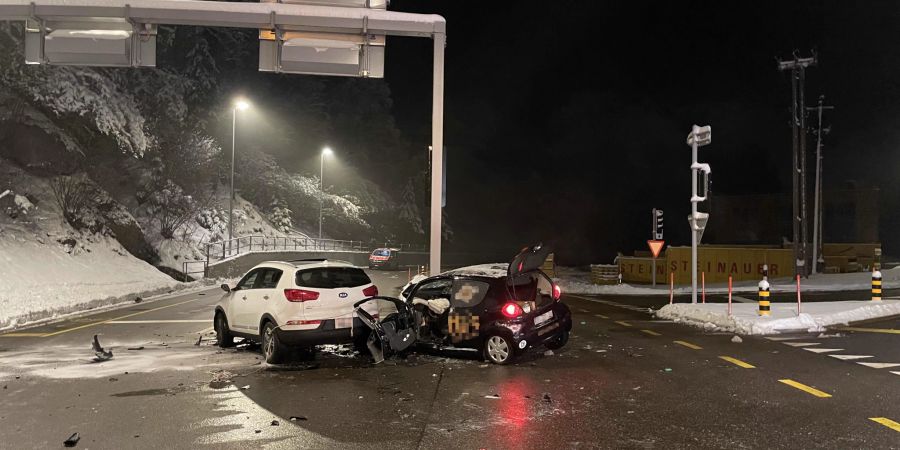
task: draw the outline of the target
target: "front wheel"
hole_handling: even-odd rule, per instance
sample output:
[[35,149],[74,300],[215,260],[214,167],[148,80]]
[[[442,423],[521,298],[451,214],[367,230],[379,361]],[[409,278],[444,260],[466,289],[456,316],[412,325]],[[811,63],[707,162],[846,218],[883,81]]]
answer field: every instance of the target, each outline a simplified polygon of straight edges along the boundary
[[270,364],[278,364],[283,361],[286,350],[278,339],[277,328],[272,322],[266,322],[262,334],[262,349],[265,357],[265,361]]
[[569,337],[569,331],[563,330],[554,340],[548,341],[545,345],[548,349],[555,350],[561,348],[567,344]]
[[228,327],[227,319],[224,313],[220,312],[215,315],[214,326],[216,333],[216,343],[218,347],[225,348],[230,347],[234,345],[234,336],[230,334]]
[[502,335],[491,335],[484,341],[484,357],[491,362],[500,365],[508,364],[513,361],[515,354],[515,346],[513,345],[512,340]]

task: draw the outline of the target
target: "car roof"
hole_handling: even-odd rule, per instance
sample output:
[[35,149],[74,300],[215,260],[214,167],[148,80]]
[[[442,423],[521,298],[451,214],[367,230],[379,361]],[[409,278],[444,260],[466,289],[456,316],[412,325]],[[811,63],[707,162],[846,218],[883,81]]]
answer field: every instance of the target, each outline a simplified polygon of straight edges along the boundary
[[444,272],[443,275],[460,276],[469,276],[491,278],[498,279],[506,277],[508,274],[508,263],[494,263],[490,264],[483,264],[464,267]]
[[317,268],[332,267],[358,267],[346,261],[324,260],[297,260],[295,261],[265,261],[254,266],[254,269],[260,267],[271,267],[286,270]]

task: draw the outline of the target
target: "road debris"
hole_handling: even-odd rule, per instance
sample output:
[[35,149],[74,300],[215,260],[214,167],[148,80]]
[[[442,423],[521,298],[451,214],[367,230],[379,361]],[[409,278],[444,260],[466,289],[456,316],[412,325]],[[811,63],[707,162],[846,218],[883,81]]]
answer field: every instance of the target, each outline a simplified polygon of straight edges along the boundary
[[242,386],[240,389],[244,390],[248,390],[250,389],[250,385],[244,385],[246,386]]
[[279,426],[280,424],[281,423],[277,420],[271,420],[273,421],[269,424],[272,426]]
[[75,447],[81,438],[77,432],[74,432],[69,438],[64,441],[64,446],[67,447]]
[[547,350],[544,352],[544,356],[553,356],[554,354],[555,353],[551,350]]
[[672,369],[670,368],[666,368],[662,371],[667,372],[672,372]]
[[485,395],[484,398],[491,399],[498,399],[502,398],[498,395],[496,394],[493,394],[489,395]]
[[93,335],[92,348],[95,354],[95,361],[100,362],[108,360],[113,357],[112,349],[107,350],[102,348],[99,342],[98,334]]
[[743,341],[741,337],[736,335],[731,339],[732,344],[733,343],[742,343]]
[[135,351],[144,350],[145,347],[143,346],[139,346],[137,347],[130,347],[126,349],[130,351]]
[[546,392],[543,396],[543,401],[547,403],[551,403],[552,401],[551,396],[547,393]]
[[303,416],[292,416],[288,419],[293,422],[298,421],[306,421],[308,420],[307,417]]
[[139,296],[134,298],[134,303],[141,303],[143,299]]

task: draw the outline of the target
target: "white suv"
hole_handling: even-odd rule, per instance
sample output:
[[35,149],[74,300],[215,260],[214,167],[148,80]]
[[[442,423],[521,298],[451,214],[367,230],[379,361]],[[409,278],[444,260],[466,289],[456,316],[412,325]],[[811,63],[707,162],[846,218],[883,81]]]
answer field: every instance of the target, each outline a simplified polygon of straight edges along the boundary
[[[357,301],[378,295],[378,289],[363,270],[348,263],[323,260],[292,262],[264,262],[251,269],[233,288],[224,283],[221,288],[227,292],[215,306],[214,325],[217,335],[217,344],[223,348],[232,345],[236,336],[260,342],[267,362],[278,363],[284,359],[288,346],[311,348],[316,345],[325,344],[354,343],[364,348],[369,330],[356,316],[353,306]],[[366,311],[377,315],[376,310]]]

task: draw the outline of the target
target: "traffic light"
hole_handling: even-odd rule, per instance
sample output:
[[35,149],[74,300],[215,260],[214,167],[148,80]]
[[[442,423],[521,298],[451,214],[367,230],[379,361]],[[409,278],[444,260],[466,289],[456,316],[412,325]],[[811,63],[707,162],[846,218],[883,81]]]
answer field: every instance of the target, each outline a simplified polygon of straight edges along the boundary
[[664,240],[663,233],[663,210],[653,209],[652,216],[653,214],[653,239],[658,240]]

